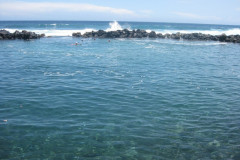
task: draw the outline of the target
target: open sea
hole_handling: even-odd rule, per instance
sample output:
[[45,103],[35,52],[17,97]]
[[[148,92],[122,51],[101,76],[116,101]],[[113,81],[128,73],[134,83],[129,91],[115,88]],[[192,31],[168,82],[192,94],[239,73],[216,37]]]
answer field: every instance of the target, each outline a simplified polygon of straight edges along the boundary
[[[6,29],[12,32],[16,30],[26,30],[44,34],[51,37],[28,41],[20,40],[0,40],[0,160],[7,160],[240,160],[240,44],[226,43],[207,41],[190,41],[162,39],[112,39],[109,43],[107,39],[88,39],[74,38],[70,35],[74,32],[84,33],[93,30],[142,29],[164,33],[189,33],[198,32],[216,35],[224,33],[228,35],[235,34],[240,34],[240,26],[187,24],[164,23],[124,22],[41,21],[0,21],[0,29]],[[82,45],[71,45],[76,42]]]

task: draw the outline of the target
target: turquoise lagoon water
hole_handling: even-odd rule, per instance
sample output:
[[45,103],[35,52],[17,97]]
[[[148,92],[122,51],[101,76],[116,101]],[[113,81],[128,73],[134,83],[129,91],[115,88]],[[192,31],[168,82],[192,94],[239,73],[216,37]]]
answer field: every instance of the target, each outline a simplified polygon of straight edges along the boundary
[[[110,43],[107,39],[83,39],[64,36],[53,37],[30,41],[14,40],[0,41],[0,159],[5,160],[31,159],[36,160],[59,160],[63,159],[90,160],[94,159],[107,160],[135,160],[213,160],[240,160],[240,44],[198,41],[179,41],[163,39],[112,39]],[[44,30],[35,26],[44,26],[46,22],[0,22],[1,28],[11,28],[27,29],[26,23],[33,23],[28,29]],[[171,30],[178,30],[185,25],[185,30],[192,31],[188,28],[194,24],[169,24]],[[220,31],[213,25],[195,25],[196,30],[204,30],[203,26],[210,31],[214,29]],[[235,26],[220,26],[220,30],[237,30]],[[94,26],[104,24],[108,28],[108,22],[86,22]],[[148,27],[155,24],[147,23],[137,24],[145,29],[154,29]],[[85,22],[68,22],[70,28],[59,27],[59,29],[70,30],[74,28],[70,23],[76,24]],[[76,46],[71,45],[77,41],[83,44]],[[128,22],[132,29],[135,23]],[[47,22],[53,25],[57,22]],[[166,25],[159,22],[159,26]],[[56,29],[50,29],[55,33]]]

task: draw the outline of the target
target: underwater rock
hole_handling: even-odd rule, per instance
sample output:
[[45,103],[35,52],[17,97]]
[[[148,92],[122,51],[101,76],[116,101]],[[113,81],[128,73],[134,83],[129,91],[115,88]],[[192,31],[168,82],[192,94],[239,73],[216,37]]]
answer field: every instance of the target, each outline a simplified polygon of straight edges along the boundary
[[221,146],[219,141],[215,140],[211,142],[209,142],[210,147],[211,146],[221,147],[219,146]]

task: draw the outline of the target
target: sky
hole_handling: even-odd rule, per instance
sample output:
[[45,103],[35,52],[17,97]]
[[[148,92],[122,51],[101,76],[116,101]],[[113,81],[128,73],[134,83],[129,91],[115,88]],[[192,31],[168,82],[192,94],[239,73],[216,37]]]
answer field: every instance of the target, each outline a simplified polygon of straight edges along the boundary
[[193,23],[212,24],[225,24],[240,25],[240,0],[45,0],[0,0],[0,20],[58,20],[101,21],[113,21],[111,20],[123,21],[157,22]]

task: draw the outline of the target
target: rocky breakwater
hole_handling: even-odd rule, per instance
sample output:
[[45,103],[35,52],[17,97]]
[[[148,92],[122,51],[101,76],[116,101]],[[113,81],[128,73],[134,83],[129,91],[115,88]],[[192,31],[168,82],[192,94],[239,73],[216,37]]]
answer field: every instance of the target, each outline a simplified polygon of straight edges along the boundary
[[36,39],[46,36],[43,34],[37,34],[33,32],[29,32],[25,30],[21,31],[22,32],[18,31],[13,32],[15,33],[11,33],[8,31],[4,30],[0,30],[0,40],[7,40],[20,39],[27,40],[32,39]]
[[92,38],[157,38],[168,39],[172,39],[181,40],[179,39],[188,40],[192,40],[211,41],[229,42],[236,43],[240,43],[240,35],[232,35],[228,36],[224,34],[220,35],[214,35],[198,33],[190,33],[188,34],[182,33],[164,34],[153,32],[155,31],[148,32],[144,30],[140,30],[140,29],[130,31],[130,30],[125,29],[123,30],[111,31],[107,32],[103,30],[94,31],[90,32],[87,32],[83,34],[79,33],[81,32],[73,33],[72,35],[73,37]]

